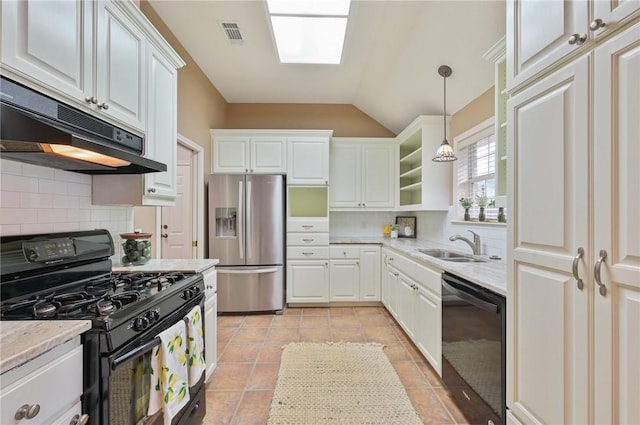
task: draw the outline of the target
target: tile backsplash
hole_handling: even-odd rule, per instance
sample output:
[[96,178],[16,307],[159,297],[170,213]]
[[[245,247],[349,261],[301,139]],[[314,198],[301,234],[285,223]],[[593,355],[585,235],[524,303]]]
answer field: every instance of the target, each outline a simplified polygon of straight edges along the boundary
[[395,223],[395,216],[417,216],[417,238],[431,240],[448,245],[455,249],[463,251],[470,250],[469,246],[461,241],[450,242],[448,237],[458,234],[473,239],[471,234],[466,230],[472,230],[481,236],[482,254],[497,255],[506,259],[506,226],[495,224],[484,224],[452,221],[456,215],[453,207],[449,212],[436,211],[432,212],[334,212],[330,213],[330,235],[336,237],[345,237],[352,236],[357,237],[372,236],[382,236],[382,227],[387,224]]
[[133,207],[119,206],[99,206],[91,204],[92,176],[18,162],[0,159],[0,235],[30,234],[98,229],[108,229],[113,238],[116,250],[115,258],[120,258],[120,233],[133,231]]

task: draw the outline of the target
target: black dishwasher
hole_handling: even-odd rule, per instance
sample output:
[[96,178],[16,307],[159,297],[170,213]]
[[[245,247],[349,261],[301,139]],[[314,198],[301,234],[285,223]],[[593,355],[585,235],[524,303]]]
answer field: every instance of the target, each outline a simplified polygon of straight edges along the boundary
[[504,424],[506,419],[506,301],[504,297],[480,286],[449,273],[442,273],[442,378],[462,412],[472,424]]

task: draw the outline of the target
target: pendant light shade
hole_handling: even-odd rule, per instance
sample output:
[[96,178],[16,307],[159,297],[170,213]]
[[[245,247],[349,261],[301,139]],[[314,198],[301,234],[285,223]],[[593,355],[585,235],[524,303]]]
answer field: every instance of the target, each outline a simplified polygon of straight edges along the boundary
[[444,81],[444,105],[443,120],[444,138],[436,153],[436,155],[431,161],[438,162],[451,162],[457,160],[457,157],[455,156],[452,148],[449,144],[446,137],[446,130],[447,126],[446,119],[446,78],[452,75],[452,69],[446,65],[441,65],[438,70],[439,75],[443,77]]

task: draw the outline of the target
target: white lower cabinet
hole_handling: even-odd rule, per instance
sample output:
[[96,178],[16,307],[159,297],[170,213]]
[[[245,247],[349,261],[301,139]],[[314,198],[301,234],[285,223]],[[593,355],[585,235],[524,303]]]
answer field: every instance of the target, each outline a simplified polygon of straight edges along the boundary
[[289,260],[287,266],[287,303],[325,303],[329,301],[329,271],[328,260]]
[[380,247],[376,245],[355,245],[335,244],[330,247],[330,301],[376,302],[380,301],[381,283]]
[[436,371],[441,375],[442,363],[441,356],[442,352],[441,275],[442,271],[431,268],[403,256],[385,247],[382,251],[382,300],[384,305]]
[[[81,417],[80,402],[83,391],[83,350],[79,336],[67,342],[18,367],[3,374],[1,378],[0,413],[0,423],[4,425],[23,423],[34,425],[71,424],[76,414],[79,422]],[[28,419],[27,414],[36,412],[34,417]]]
[[217,272],[213,267],[204,271],[203,275],[205,287],[204,334],[205,340],[205,361],[206,365],[205,378],[205,382],[208,383],[217,365]]

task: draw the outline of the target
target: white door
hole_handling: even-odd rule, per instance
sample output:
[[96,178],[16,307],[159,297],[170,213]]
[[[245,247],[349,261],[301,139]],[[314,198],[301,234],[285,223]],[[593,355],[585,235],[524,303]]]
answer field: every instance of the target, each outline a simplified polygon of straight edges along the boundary
[[253,137],[249,140],[250,162],[249,172],[253,173],[272,174],[281,174],[286,173],[286,163],[287,149],[286,138],[282,137]]
[[415,284],[411,279],[401,273],[397,287],[397,294],[399,303],[398,314],[398,321],[410,339],[415,340],[415,309],[416,299],[414,290]]
[[330,173],[332,184],[330,192],[330,207],[361,207],[361,179],[362,175],[361,162],[361,145],[348,144],[333,142],[331,146],[330,159]]
[[388,300],[387,308],[394,318],[399,321],[400,299],[399,291],[400,285],[400,274],[394,267],[386,266],[386,274],[385,276],[387,288]]
[[594,186],[594,219],[595,227],[593,251],[589,255],[595,263],[600,259],[600,251],[607,252],[600,265],[600,279],[606,290],[605,294],[599,293],[599,286],[594,281],[595,369],[595,423],[640,424],[640,196],[640,23],[595,50],[595,89],[593,178]]
[[359,295],[360,265],[358,260],[330,260],[330,274],[329,278],[330,290],[330,301],[358,301]]
[[177,180],[177,192],[175,206],[162,207],[161,216],[161,247],[163,259],[189,259],[194,258],[194,249],[192,242],[194,238],[193,206],[194,202],[193,165],[193,152],[189,149],[178,143]]
[[376,246],[372,246],[368,247],[362,247],[360,250],[360,301],[380,301],[381,297],[381,270],[380,247]]
[[[589,287],[579,289],[572,275],[572,264],[579,248],[587,249],[589,241],[589,181],[588,170],[589,148],[589,57],[584,57],[511,98],[508,102],[508,154],[511,160],[509,170],[509,211],[513,214],[509,231],[510,246],[508,270],[508,295],[507,398],[508,406],[516,416],[529,423],[568,424],[584,424],[589,422]],[[582,260],[578,265],[578,272],[582,277],[588,273]]]
[[288,139],[287,180],[287,184],[294,185],[327,185],[329,181],[329,137],[298,137]]
[[249,172],[249,166],[248,159],[249,155],[248,148],[248,138],[234,136],[224,137],[214,136],[213,141],[213,156],[212,161],[214,173],[245,173]]
[[287,302],[329,302],[329,272],[328,261],[319,261],[289,260],[287,266]]
[[367,146],[362,146],[362,182],[361,186],[362,200],[362,207],[375,208],[385,208],[394,206],[394,185],[395,181],[393,171],[394,149],[392,145],[388,144],[387,145]]
[[417,345],[419,349],[438,373],[441,374],[442,370],[441,360],[442,352],[442,312],[441,301],[438,297],[418,285],[416,301],[416,328],[415,336]]

